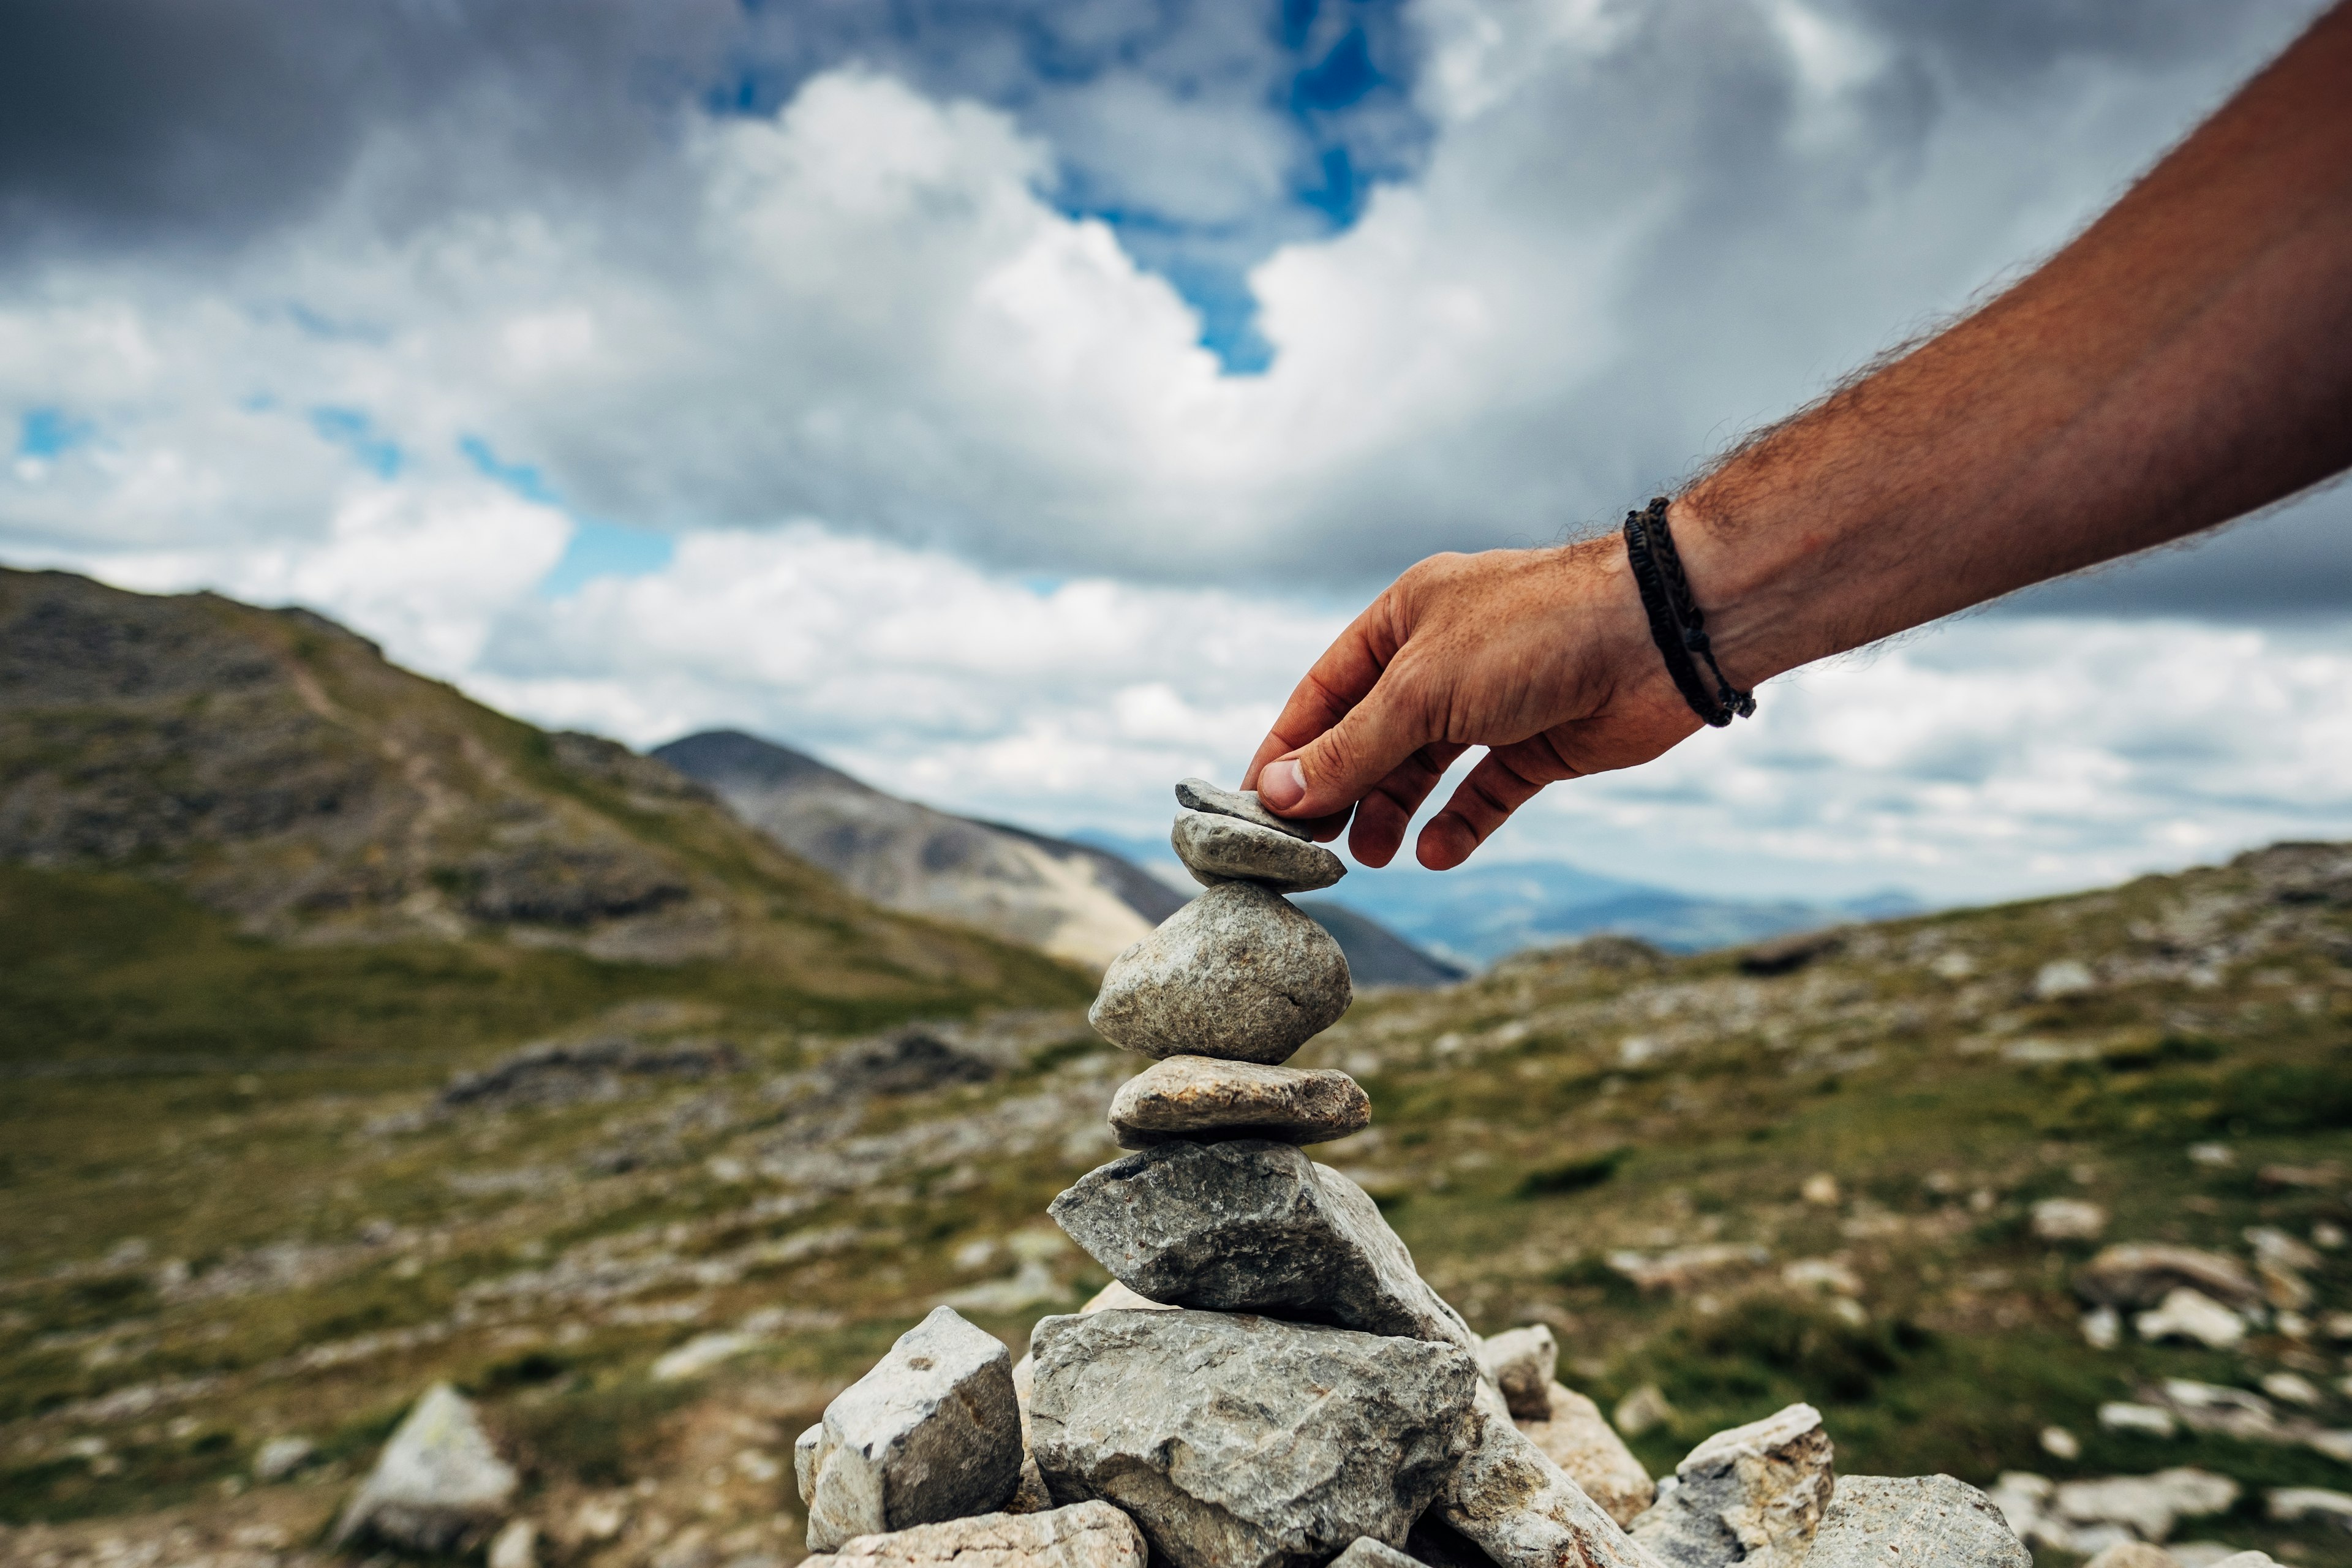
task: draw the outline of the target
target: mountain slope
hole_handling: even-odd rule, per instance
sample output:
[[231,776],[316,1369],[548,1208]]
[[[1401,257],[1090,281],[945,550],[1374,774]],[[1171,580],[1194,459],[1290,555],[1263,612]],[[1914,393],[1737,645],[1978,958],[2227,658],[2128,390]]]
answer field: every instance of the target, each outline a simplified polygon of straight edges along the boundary
[[1066,960],[1099,969],[1183,903],[1180,896],[1116,857],[1086,846],[950,815],[885,794],[796,751],[737,731],[706,731],[656,747],[650,755],[704,784],[753,827],[863,895],[890,908],[969,922]]
[[1043,999],[1068,994],[1074,978],[1020,949],[876,909],[739,823],[701,788],[667,767],[592,736],[544,733],[386,662],[373,644],[305,611],[266,611],[208,594],[161,597],[121,592],[68,574],[0,571],[0,859],[54,872],[121,869],[175,888],[250,935],[306,944],[478,941],[627,963],[755,963],[826,994],[922,996],[934,1006],[961,987]]

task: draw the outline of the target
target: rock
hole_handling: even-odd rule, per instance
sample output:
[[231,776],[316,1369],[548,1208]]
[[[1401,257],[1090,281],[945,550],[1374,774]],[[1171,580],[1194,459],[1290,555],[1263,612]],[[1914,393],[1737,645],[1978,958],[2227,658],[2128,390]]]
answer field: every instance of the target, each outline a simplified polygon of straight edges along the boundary
[[1120,1146],[1139,1150],[1178,1139],[1254,1138],[1304,1145],[1331,1141],[1362,1130],[1370,1121],[1370,1100],[1361,1087],[1344,1072],[1328,1069],[1306,1070],[1192,1056],[1171,1056],[1122,1084],[1112,1102],[1108,1118]]
[[1807,1558],[1811,1568],[2032,1568],[2032,1558],[1986,1495],[1948,1475],[1917,1478],[1850,1477],[1840,1479]]
[[[1012,1371],[1020,1415],[1024,1457],[1021,1477],[1013,1500],[1007,1504],[1004,1511],[1015,1513],[1034,1512],[1053,1506],[1034,1461],[1030,1428],[1029,1405],[1034,1386],[1034,1356],[1025,1352]],[[1112,1310],[1177,1310],[1172,1307],[1150,1300],[1114,1279],[1080,1307],[1079,1316]]]
[[1338,943],[1321,926],[1278,896],[1251,883],[1234,881],[1209,889],[1111,963],[1087,1018],[1106,1039],[1150,1057],[1193,1055],[1277,1065],[1342,1016],[1353,999],[1348,966]]
[[1330,1568],[1423,1568],[1417,1559],[1396,1548],[1370,1536],[1360,1538],[1330,1563]]
[[267,1484],[281,1480],[306,1466],[315,1455],[315,1445],[308,1438],[298,1436],[282,1436],[265,1442],[257,1452],[252,1468],[255,1480]]
[[1198,883],[1210,887],[1234,880],[1247,880],[1277,893],[1303,892],[1330,887],[1346,875],[1346,867],[1332,851],[1288,834],[1233,816],[1186,809],[1179,813],[1171,830],[1171,847]]
[[1248,1312],[1451,1343],[1475,1356],[1476,1340],[1465,1324],[1416,1274],[1409,1253],[1360,1187],[1288,1144],[1236,1140],[1219,1143],[1172,1142],[1126,1156],[1090,1173],[1055,1198],[1048,1210],[1075,1241],[1116,1278],[1151,1300],[1216,1311]]
[[1301,840],[1311,839],[1312,834],[1307,825],[1277,816],[1261,803],[1255,791],[1231,791],[1196,778],[1187,778],[1175,785],[1175,798],[1183,808],[1232,817],[1274,830]]
[[2075,1199],[2050,1198],[2034,1203],[2031,1212],[2032,1233],[2039,1239],[2056,1241],[2094,1240],[2104,1232],[2109,1218],[2105,1209],[2096,1205]]
[[536,1568],[537,1528],[530,1521],[518,1518],[509,1521],[493,1540],[487,1555],[487,1568]]
[[1655,1501],[1656,1485],[1591,1399],[1553,1381],[1548,1390],[1549,1419],[1515,1418],[1515,1425],[1527,1436],[1619,1525],[1628,1525]]
[[844,1543],[835,1552],[806,1558],[802,1568],[830,1568],[836,1563],[870,1563],[898,1568],[1146,1568],[1145,1541],[1132,1520],[1108,1503],[1088,1500],[1068,1507],[1022,1515],[991,1513],[922,1525],[894,1532],[861,1535]]
[[2177,1560],[2163,1549],[2146,1542],[2134,1541],[2120,1542],[2106,1548],[2089,1560],[2084,1568],[2182,1568]]
[[807,1514],[810,1551],[828,1551],[856,1537],[988,1512],[1000,1509],[1016,1489],[1022,1458],[1021,1426],[1008,1352],[1002,1343],[941,1306],[900,1337],[875,1368],[828,1405],[820,1426],[795,1443],[795,1468]]
[[1637,1436],[1674,1419],[1675,1412],[1654,1383],[1639,1386],[1620,1399],[1611,1414],[1615,1429],[1627,1436]]
[[2111,1246],[2101,1250],[2074,1276],[2074,1289],[2085,1302],[2125,1310],[2155,1308],[2174,1289],[2186,1287],[2229,1306],[2242,1308],[2258,1304],[2262,1298],[2258,1284],[2234,1258],[2198,1249],[2164,1244],[2134,1243]]
[[1549,1390],[1553,1387],[1558,1354],[1558,1344],[1549,1327],[1537,1323],[1485,1339],[1478,1349],[1483,1374],[1502,1393],[1515,1420],[1549,1420],[1552,1414]]
[[454,1552],[479,1542],[506,1516],[519,1486],[518,1472],[499,1458],[469,1403],[447,1384],[435,1384],[416,1402],[384,1447],[373,1471],[341,1515],[333,1538],[339,1546],[367,1534],[394,1546],[427,1553]]
[[1032,1335],[1036,1371],[1031,1418],[1038,1463],[1057,1502],[1097,1499],[1118,1505],[1143,1529],[1155,1561],[1181,1568],[1308,1568],[1363,1535],[1398,1542],[1459,1463],[1470,1439],[1476,1363],[1465,1347],[1234,1314],[1123,1311],[1042,1319]]
[[1475,1436],[1469,1454],[1446,1480],[1438,1500],[1438,1518],[1500,1568],[1655,1568],[1621,1528],[1512,1423],[1499,1392],[1481,1383],[1475,1412]]
[[2064,1461],[2072,1461],[2079,1458],[2081,1450],[2080,1442],[2070,1430],[2053,1425],[2043,1428],[2039,1436],[2039,1446],[2047,1453]]
[[2273,1398],[2307,1408],[2317,1407],[2326,1402],[2326,1396],[2317,1386],[2298,1373],[2282,1371],[2267,1373],[2260,1380],[2263,1390]]
[[2103,1305],[2084,1313],[2080,1321],[2080,1329],[2085,1343],[2096,1350],[2113,1350],[2119,1342],[2121,1335],[2121,1322],[2116,1309]]
[[2164,1381],[2162,1394],[2181,1424],[2198,1432],[2216,1432],[2250,1440],[2281,1440],[2285,1436],[2273,1409],[2267,1399],[2244,1389],[2176,1378]]
[[2123,1528],[2140,1540],[2160,1542],[2169,1535],[2179,1519],[2227,1512],[2241,1492],[2236,1481],[2192,1468],[2175,1468],[2143,1477],[2116,1477],[2064,1482],[2055,1488],[2049,1507],[2050,1513],[2075,1526],[2107,1524]]
[[2171,1340],[2188,1341],[2216,1349],[2229,1348],[2242,1340],[2246,1331],[2245,1321],[2218,1302],[2194,1289],[2180,1287],[2170,1291],[2157,1309],[2136,1315],[2134,1325],[2140,1337],[2152,1342]]
[[1792,1568],[1802,1561],[1836,1487],[1832,1446],[1815,1408],[1800,1403],[1754,1423],[1717,1433],[1696,1447],[1676,1468],[1676,1485],[1627,1528],[1635,1542],[1671,1568],[1721,1568],[1741,1561],[1758,1568]]
[[2035,998],[2045,1001],[2085,993],[2096,988],[2096,978],[2087,965],[2077,960],[2059,959],[2043,964],[2037,972],[2032,989]]
[[2175,1435],[2178,1424],[2170,1411],[2159,1406],[2130,1402],[2110,1402],[2100,1405],[2097,1415],[2102,1430],[2168,1438]]
[[2318,1521],[2352,1531],[2352,1494],[2326,1489],[2297,1487],[2275,1489],[2265,1494],[2266,1513],[2272,1520],[2288,1522]]

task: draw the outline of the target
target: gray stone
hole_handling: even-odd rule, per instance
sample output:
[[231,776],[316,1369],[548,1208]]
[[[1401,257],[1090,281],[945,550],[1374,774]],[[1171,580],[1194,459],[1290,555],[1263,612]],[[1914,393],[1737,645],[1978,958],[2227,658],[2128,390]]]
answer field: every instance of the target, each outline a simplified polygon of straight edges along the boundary
[[2162,1548],[2140,1541],[2129,1541],[2116,1543],[2102,1551],[2089,1560],[2084,1568],[2180,1568],[2179,1561]]
[[256,1453],[252,1472],[258,1482],[268,1483],[281,1480],[309,1464],[315,1456],[315,1445],[306,1437],[296,1436],[282,1436],[265,1442]]
[[1985,1494],[1949,1476],[1937,1475],[1919,1478],[1846,1477],[1839,1480],[1807,1560],[1809,1568],[2030,1568],[2033,1559]]
[[1021,1425],[1009,1353],[1002,1343],[941,1306],[899,1338],[876,1367],[826,1406],[821,1425],[795,1443],[795,1472],[808,1513],[809,1550],[826,1552],[854,1538],[992,1511],[1001,1508],[1016,1490],[1023,1456]]
[[1029,1514],[991,1513],[854,1538],[834,1552],[805,1559],[802,1568],[833,1568],[834,1564],[875,1563],[892,1568],[1146,1568],[1146,1542],[1134,1522],[1108,1502],[1091,1501]]
[[1417,1276],[1407,1249],[1359,1186],[1291,1146],[1255,1140],[1210,1143],[1172,1142],[1123,1157],[1092,1172],[1055,1198],[1049,1212],[1069,1236],[1118,1280],[1153,1300],[1210,1310],[1266,1313],[1286,1319],[1451,1343],[1475,1356],[1477,1341],[1462,1319]]
[[1655,1501],[1656,1485],[1592,1400],[1553,1381],[1548,1389],[1549,1417],[1540,1420],[1515,1416],[1515,1425],[1617,1523],[1627,1526]]
[[2055,1488],[2047,1511],[2071,1527],[2116,1526],[2139,1539],[2158,1542],[2168,1538],[2179,1519],[2223,1514],[2234,1506],[2242,1491],[2236,1480],[2196,1468],[2179,1467],[2143,1476],[2121,1476],[2065,1481]]
[[1175,785],[1175,797],[1181,807],[1232,817],[1281,832],[1304,841],[1312,837],[1307,826],[1279,816],[1264,805],[1255,790],[1231,791],[1196,778],[1187,778]]
[[2087,1302],[2127,1310],[2156,1307],[2177,1289],[2189,1289],[2226,1306],[2241,1309],[2261,1304],[2261,1286],[2235,1258],[2208,1251],[2168,1244],[2134,1243],[2111,1246],[2101,1250],[2074,1276],[2074,1290]]
[[1404,1552],[1370,1536],[1360,1538],[1331,1563],[1330,1568],[1423,1568],[1418,1560]]
[[1558,1356],[1557,1342],[1549,1328],[1537,1323],[1483,1339],[1479,1352],[1483,1374],[1502,1393],[1515,1420],[1547,1420],[1551,1415],[1549,1390],[1553,1387]]
[[1499,1393],[1481,1382],[1475,1415],[1477,1431],[1469,1454],[1448,1479],[1439,1497],[1438,1514],[1443,1522],[1476,1547],[1497,1568],[1657,1568],[1617,1524],[1524,1434],[1515,1426]]
[[1120,1145],[1140,1150],[1175,1140],[1208,1141],[1250,1138],[1303,1145],[1330,1141],[1362,1130],[1370,1121],[1370,1104],[1362,1088],[1344,1072],[1328,1069],[1299,1069],[1190,1056],[1167,1058],[1121,1085],[1112,1102],[1108,1119]]
[[1319,924],[1278,896],[1251,883],[1232,881],[1208,889],[1112,962],[1087,1017],[1104,1038],[1155,1058],[1187,1054],[1277,1065],[1344,1014],[1353,998],[1346,959],[1335,941]]
[[1835,1484],[1832,1446],[1815,1408],[1799,1403],[1759,1421],[1717,1433],[1696,1447],[1676,1468],[1676,1485],[1628,1528],[1633,1539],[1670,1568],[1723,1568],[1738,1562],[1759,1568],[1795,1568],[1802,1560],[1830,1503]]
[[1176,1568],[1312,1568],[1363,1535],[1398,1543],[1459,1462],[1469,1437],[1477,1367],[1465,1348],[1241,1315],[1115,1310],[1041,1320],[1032,1335],[1036,1372],[1031,1415],[1039,1466],[1057,1502],[1098,1499],[1117,1504],[1141,1526],[1156,1562]]
[[416,1552],[450,1552],[478,1544],[506,1517],[520,1484],[517,1472],[499,1458],[469,1403],[446,1384],[435,1384],[416,1402],[384,1447],[373,1472],[341,1515],[333,1538],[339,1546],[365,1535]]
[[1171,829],[1171,847],[1197,881],[1207,887],[1234,880],[1247,880],[1283,894],[1328,888],[1346,875],[1346,867],[1332,851],[1286,834],[1229,816],[1188,810],[1180,812]]

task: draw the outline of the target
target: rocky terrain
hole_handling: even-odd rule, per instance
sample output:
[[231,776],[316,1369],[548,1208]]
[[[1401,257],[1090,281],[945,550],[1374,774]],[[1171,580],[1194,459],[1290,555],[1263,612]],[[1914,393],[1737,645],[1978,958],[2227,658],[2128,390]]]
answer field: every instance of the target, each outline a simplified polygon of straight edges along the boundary
[[[1039,1317],[1070,1312],[1111,1281],[1043,1212],[1117,1146],[1104,1110],[1136,1067],[1064,1008],[908,1029],[713,971],[625,965],[626,991],[592,965],[558,985],[519,969],[485,990],[402,949],[274,949],[137,879],[17,870],[0,882],[0,1003],[11,1018],[0,1148],[0,1560],[53,1564],[318,1560],[390,1432],[436,1382],[462,1390],[514,1484],[500,1540],[521,1520],[538,1563],[709,1568],[796,1561],[807,1523],[791,1477],[793,1436],[939,1304],[1020,1352]],[[1649,1477],[1666,1475],[1708,1435],[1801,1402],[1819,1409],[1843,1475],[1952,1475],[1990,1492],[2040,1558],[2064,1564],[2131,1536],[2210,1561],[2216,1545],[2261,1547],[2286,1563],[2346,1564],[2352,1292],[2352,848],[2288,845],[2218,868],[2063,900],[1854,927],[1821,938],[1683,960],[1608,939],[1522,958],[1452,990],[1362,997],[1292,1065],[1345,1071],[1369,1092],[1371,1125],[1316,1154],[1376,1200],[1429,1282],[1482,1334],[1541,1324],[1557,1341],[1559,1383],[1607,1415]]]

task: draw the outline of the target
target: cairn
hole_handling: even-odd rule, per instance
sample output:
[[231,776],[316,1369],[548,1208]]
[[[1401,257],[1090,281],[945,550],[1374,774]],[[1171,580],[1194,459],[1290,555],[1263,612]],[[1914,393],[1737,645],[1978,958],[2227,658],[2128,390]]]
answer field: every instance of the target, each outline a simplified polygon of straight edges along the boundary
[[[940,1307],[800,1439],[797,1468],[816,1564],[856,1561],[1045,1568],[1375,1568],[1390,1563],[1551,1568],[1794,1568],[1843,1516],[1819,1415],[1803,1405],[1701,1443],[1663,1497],[1591,1403],[1555,1381],[1556,1342],[1540,1325],[1484,1341],[1417,1273],[1407,1249],[1361,1188],[1305,1151],[1369,1126],[1370,1098],[1347,1073],[1285,1065],[1352,1003],[1349,966],[1335,940],[1285,897],[1339,881],[1343,863],[1248,794],[1185,780],[1171,842],[1204,892],[1111,963],[1088,1018],[1108,1040],[1155,1060],[1115,1093],[1108,1121],[1126,1154],[1087,1173],[1052,1202],[1051,1215],[1116,1281],[1077,1313],[1040,1320],[1023,1362]],[[1979,1529],[1986,1510],[1888,1499],[1886,1518],[1926,1510],[1940,1534],[1914,1568],[2027,1567],[2012,1536]],[[1872,1517],[1853,1547],[1811,1568],[1862,1568],[1915,1526]]]

